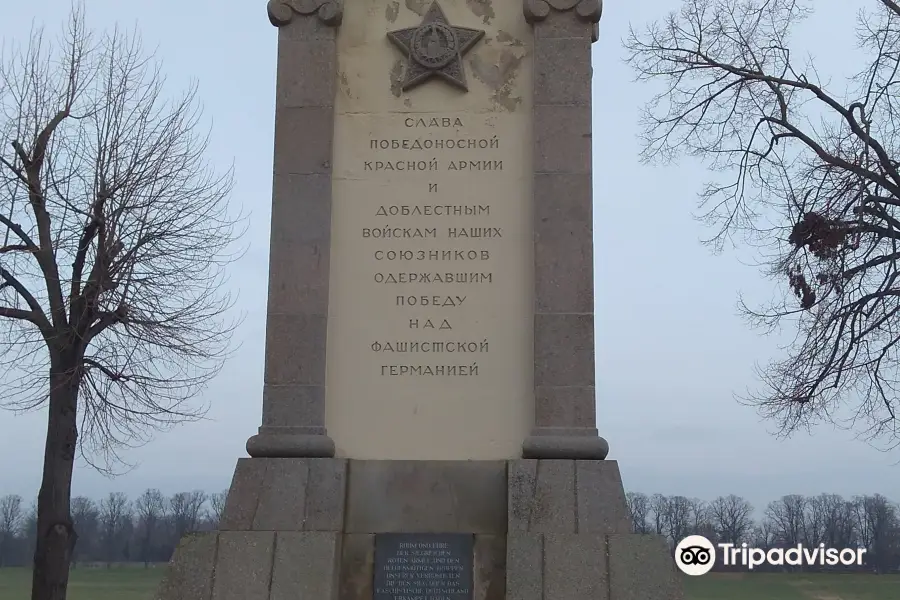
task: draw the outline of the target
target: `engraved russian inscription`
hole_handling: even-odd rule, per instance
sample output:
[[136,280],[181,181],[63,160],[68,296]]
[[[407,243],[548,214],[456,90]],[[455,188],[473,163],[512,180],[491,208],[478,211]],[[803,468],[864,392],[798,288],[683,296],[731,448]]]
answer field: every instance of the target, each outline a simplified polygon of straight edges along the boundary
[[[464,2],[442,0],[449,21],[424,20],[448,26],[422,26],[422,17],[401,7],[396,25],[352,19],[338,31],[339,70],[357,74],[355,89],[337,89],[334,138],[326,402],[326,426],[336,445],[338,455],[364,458],[477,459],[516,457],[533,422],[532,292],[531,124],[528,100],[517,113],[500,110],[482,80],[473,80],[468,94],[459,94],[443,85],[427,86],[406,97],[368,75],[380,68],[390,71],[398,56],[383,43],[389,28],[408,27],[398,35],[419,57],[406,57],[420,67],[441,65],[453,43],[461,44],[459,24],[485,28],[485,44],[472,47],[472,55],[487,57],[500,28],[526,38],[531,32],[512,15],[503,23],[480,24]],[[531,83],[530,66],[523,68],[517,84],[527,91]]]
[[374,600],[471,600],[473,596],[473,564],[474,536],[470,534],[375,534],[374,587]]

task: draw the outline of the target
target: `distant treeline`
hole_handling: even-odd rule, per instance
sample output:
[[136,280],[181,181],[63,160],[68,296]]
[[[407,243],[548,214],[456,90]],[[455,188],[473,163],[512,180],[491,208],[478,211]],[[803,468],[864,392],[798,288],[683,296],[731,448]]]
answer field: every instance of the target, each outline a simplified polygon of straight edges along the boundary
[[[880,573],[894,572],[900,569],[900,506],[881,495],[861,496],[848,499],[832,494],[813,496],[789,495],[769,503],[758,520],[754,518],[755,508],[745,499],[736,495],[722,496],[710,502],[679,496],[651,495],[631,492],[626,495],[634,532],[659,534],[666,537],[673,551],[678,541],[689,535],[703,535],[715,543],[747,544],[764,550],[795,547],[799,544],[809,547],[866,548],[864,571]],[[134,500],[117,491],[98,501],[85,497],[75,497],[72,502],[72,516],[78,537],[73,556],[73,568],[86,564],[155,563],[168,561],[181,537],[188,532],[217,529],[227,492],[208,494],[202,491],[182,492],[166,497],[158,489],[149,489]],[[20,496],[8,495],[0,498],[0,566],[26,566],[31,564],[36,534],[36,503],[27,504]]]
[[[804,566],[804,570],[862,570],[879,573],[900,571],[900,506],[881,495],[859,496],[849,499],[833,494],[823,494],[816,496],[788,495],[769,503],[758,520],[754,518],[755,507],[745,499],[737,495],[721,496],[710,502],[679,496],[649,495],[631,492],[626,497],[634,532],[659,534],[666,537],[673,551],[677,542],[689,535],[702,535],[715,543],[729,543],[739,547],[745,543],[750,547],[766,550],[796,548],[799,543],[811,549],[823,544],[828,548],[865,548],[865,565],[860,569],[821,567],[817,569]],[[730,570],[717,561],[715,570]],[[783,570],[798,570],[787,565]],[[753,570],[766,570],[760,566]]]
[[[181,537],[188,532],[217,529],[227,492],[208,494],[201,491],[183,492],[167,497],[156,489],[149,489],[132,501],[125,493],[114,492],[99,501],[82,496],[73,498],[71,512],[77,537],[71,566],[92,563],[112,564],[126,562],[149,564],[168,561]],[[32,563],[36,534],[36,503],[26,504],[19,495],[0,496],[0,566],[26,566]]]

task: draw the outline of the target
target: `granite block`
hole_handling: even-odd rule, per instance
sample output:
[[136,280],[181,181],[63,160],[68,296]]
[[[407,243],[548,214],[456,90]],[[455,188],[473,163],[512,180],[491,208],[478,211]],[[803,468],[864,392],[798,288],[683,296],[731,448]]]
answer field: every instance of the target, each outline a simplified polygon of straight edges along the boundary
[[334,105],[337,62],[335,41],[328,39],[296,40],[285,39],[278,44],[276,105],[284,108],[303,107],[320,107]]
[[238,460],[221,518],[219,526],[220,531],[241,530],[251,530],[259,498],[259,493],[262,487],[267,465],[267,459],[249,458],[242,458]]
[[212,582],[217,549],[218,533],[214,532],[190,533],[182,538],[173,555],[166,573],[155,596],[156,600],[210,600],[212,592]]
[[592,70],[591,61],[591,37],[563,38],[540,38],[535,39],[534,56],[534,103],[538,105],[553,104],[586,105],[590,107]]
[[586,174],[591,172],[592,117],[590,106],[574,105],[535,105],[534,110],[534,173],[563,173]]
[[346,533],[418,532],[423,533],[504,533],[506,529],[506,465],[504,461],[380,461],[352,460],[349,464],[346,527]]
[[576,474],[575,472],[578,522],[576,530],[580,533],[603,534],[626,534],[632,531],[623,485],[617,462],[609,460],[584,460],[575,462]]
[[582,430],[589,430],[596,436],[595,412],[596,398],[594,387],[536,387],[535,392],[535,426],[539,428],[558,428]]
[[292,384],[309,385],[325,385],[325,356],[327,325],[327,314],[278,314],[268,313],[266,332],[265,384],[286,385]]
[[616,534],[608,536],[610,591],[610,600],[684,600],[682,585],[666,541],[661,535]]
[[252,528],[257,531],[303,531],[306,517],[306,508],[305,504],[307,491],[309,464],[307,459],[299,458],[266,458],[268,463]]
[[374,593],[373,587],[374,569],[374,534],[344,534],[343,539],[340,578],[340,600],[372,600]]
[[215,572],[212,600],[269,600],[269,591],[271,583],[275,534],[271,532],[234,532],[220,532],[218,556]]
[[306,503],[306,514],[305,531],[327,531],[336,532],[342,530],[345,516],[345,503],[347,480],[348,460],[339,458],[325,459],[309,459],[309,468]]
[[270,600],[295,600],[299,599],[336,600],[338,592],[338,574],[340,551],[340,534],[325,532],[278,532],[276,536]]
[[606,541],[603,535],[581,534],[544,534],[544,598],[548,600],[609,600],[608,579],[606,561]]
[[[506,582],[506,599],[511,600],[545,600],[543,574],[543,535],[535,533],[511,533],[507,537]],[[569,599],[547,597],[546,600],[567,600]]]
[[569,386],[590,387],[594,386],[594,319],[592,314],[535,314],[534,319],[534,387],[552,387]]

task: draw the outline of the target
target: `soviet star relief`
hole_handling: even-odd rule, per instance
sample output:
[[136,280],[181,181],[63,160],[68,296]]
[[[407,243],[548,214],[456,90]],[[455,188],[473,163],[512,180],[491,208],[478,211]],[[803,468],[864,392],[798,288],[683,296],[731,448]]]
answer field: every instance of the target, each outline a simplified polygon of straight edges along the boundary
[[458,88],[468,92],[462,60],[462,56],[476,44],[484,35],[484,31],[467,28],[450,26],[439,4],[435,1],[431,5],[419,27],[396,30],[387,34],[389,40],[406,54],[408,60],[405,78],[401,85],[401,90],[406,91],[436,76]]

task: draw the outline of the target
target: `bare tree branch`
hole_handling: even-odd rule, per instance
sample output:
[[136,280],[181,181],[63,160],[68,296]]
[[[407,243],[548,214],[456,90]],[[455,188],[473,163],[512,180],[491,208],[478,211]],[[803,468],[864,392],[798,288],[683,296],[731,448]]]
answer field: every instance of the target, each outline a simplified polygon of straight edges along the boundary
[[869,56],[844,95],[822,82],[815,64],[798,64],[790,40],[791,31],[811,14],[812,3],[804,0],[684,0],[681,10],[639,32],[633,31],[624,44],[640,81],[657,80],[664,86],[647,105],[643,120],[644,161],[670,161],[686,154],[704,160],[717,177],[700,194],[703,217],[716,230],[710,242],[720,250],[725,240],[742,240],[759,250],[764,273],[786,284],[784,299],[758,309],[745,308],[749,322],[769,329],[789,323],[798,333],[785,358],[772,362],[759,372],[763,388],[742,398],[778,423],[784,436],[822,420],[855,429],[871,440],[882,440],[892,447],[900,445],[896,416],[900,397],[900,322],[900,246],[900,15],[896,1],[882,0],[858,19],[858,40]]

